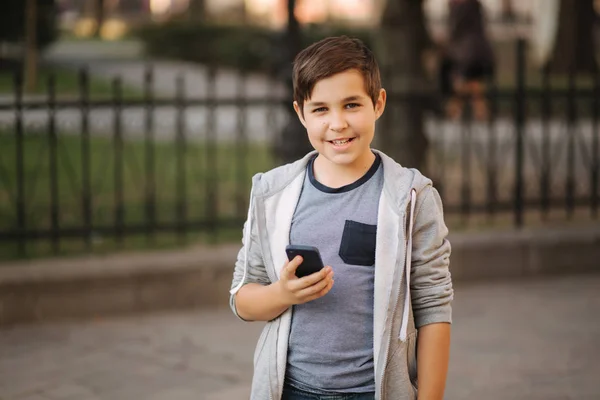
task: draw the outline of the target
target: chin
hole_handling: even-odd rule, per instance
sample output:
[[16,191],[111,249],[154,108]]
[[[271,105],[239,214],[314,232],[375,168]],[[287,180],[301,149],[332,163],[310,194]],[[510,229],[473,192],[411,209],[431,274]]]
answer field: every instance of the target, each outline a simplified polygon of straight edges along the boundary
[[342,165],[348,165],[353,163],[357,160],[357,156],[353,153],[339,154],[324,153],[326,154],[323,154],[329,161],[335,164]]

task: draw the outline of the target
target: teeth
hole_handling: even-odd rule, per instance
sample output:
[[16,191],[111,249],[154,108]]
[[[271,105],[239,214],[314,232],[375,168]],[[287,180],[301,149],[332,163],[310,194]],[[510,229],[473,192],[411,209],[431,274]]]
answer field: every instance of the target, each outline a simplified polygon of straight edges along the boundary
[[347,143],[348,141],[349,143],[349,139],[345,139],[347,140],[336,140],[332,141],[333,144],[338,145],[342,145]]

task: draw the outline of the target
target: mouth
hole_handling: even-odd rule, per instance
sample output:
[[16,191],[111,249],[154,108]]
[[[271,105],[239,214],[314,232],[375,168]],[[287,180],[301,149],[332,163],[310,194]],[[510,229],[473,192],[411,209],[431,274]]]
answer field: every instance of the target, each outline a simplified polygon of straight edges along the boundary
[[328,141],[330,143],[334,145],[335,146],[343,146],[350,143],[356,139],[357,138],[353,137],[351,138],[346,138],[336,139]]

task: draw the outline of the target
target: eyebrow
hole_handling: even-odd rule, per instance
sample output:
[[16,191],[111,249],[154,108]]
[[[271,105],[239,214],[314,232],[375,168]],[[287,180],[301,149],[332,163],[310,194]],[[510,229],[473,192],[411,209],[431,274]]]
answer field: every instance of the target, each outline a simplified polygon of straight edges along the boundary
[[[360,100],[364,100],[364,96],[357,95],[353,95],[345,98],[340,101],[343,103]],[[327,105],[327,103],[323,102],[310,102],[306,105],[309,107],[319,107]]]

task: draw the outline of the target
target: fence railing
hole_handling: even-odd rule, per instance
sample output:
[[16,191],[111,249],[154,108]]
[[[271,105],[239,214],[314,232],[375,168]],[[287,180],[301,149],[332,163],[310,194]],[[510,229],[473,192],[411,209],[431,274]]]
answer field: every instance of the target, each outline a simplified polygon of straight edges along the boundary
[[[542,222],[552,219],[565,220],[573,219],[578,211],[581,220],[598,217],[600,151],[599,147],[600,75],[597,70],[582,80],[573,73],[554,81],[547,70],[540,71],[534,86],[528,84],[525,42],[519,41],[516,48],[515,67],[515,86],[508,89],[499,88],[496,82],[490,82],[487,95],[491,110],[491,118],[485,124],[464,120],[459,124],[449,124],[443,121],[433,122],[429,129],[435,138],[432,177],[441,189],[447,212],[458,215],[466,223],[472,214],[483,214],[491,223],[498,214],[512,215],[512,224],[517,227],[525,225],[528,221],[538,219]],[[453,165],[447,161],[453,152],[459,158]]]
[[[80,72],[77,96],[66,98],[58,96],[54,77],[47,82],[47,95],[36,98],[22,96],[20,77],[16,77],[15,94],[0,99],[0,251],[3,259],[41,254],[143,246],[157,247],[200,240],[239,240],[246,212],[251,175],[279,164],[272,147],[289,118],[289,99],[281,84],[266,77],[208,69],[193,85],[180,73],[173,82],[174,92],[165,98],[155,94],[156,76],[150,68],[146,70],[143,87],[132,95],[119,77],[112,82],[111,96],[99,98],[90,89],[90,75],[84,70]],[[491,82],[487,92],[491,115],[487,122],[477,122],[467,117],[452,122],[436,111],[425,112],[425,132],[431,144],[427,172],[442,195],[448,217],[466,225],[472,221],[521,227],[529,223],[532,213],[543,218],[567,220],[582,213],[584,219],[598,217],[600,156],[598,122],[600,95],[600,79],[597,73],[582,84],[573,73],[564,83],[555,81],[546,73],[541,74],[536,88],[527,83],[524,43],[516,47],[515,85],[508,87]],[[390,94],[389,102],[438,101],[438,93]]]

